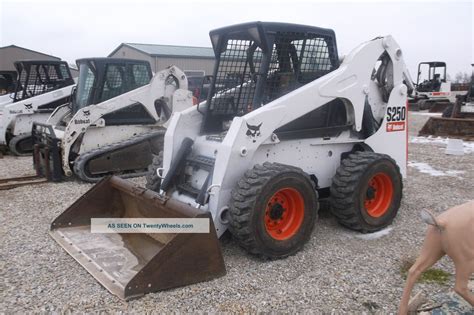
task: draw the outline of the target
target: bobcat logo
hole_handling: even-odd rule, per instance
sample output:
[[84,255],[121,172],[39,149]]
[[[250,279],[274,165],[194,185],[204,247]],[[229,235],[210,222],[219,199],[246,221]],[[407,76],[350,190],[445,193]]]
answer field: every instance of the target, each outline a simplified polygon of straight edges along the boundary
[[24,104],[25,108],[29,110],[30,109],[32,109],[32,103],[28,104]]
[[262,123],[261,123],[258,125],[250,125],[247,123],[246,123],[248,129],[246,133],[247,136],[252,138],[252,142],[255,143],[258,136],[259,138],[261,134],[260,129],[261,125],[262,127]]
[[85,116],[89,116],[90,114],[90,110],[84,110],[83,113]]

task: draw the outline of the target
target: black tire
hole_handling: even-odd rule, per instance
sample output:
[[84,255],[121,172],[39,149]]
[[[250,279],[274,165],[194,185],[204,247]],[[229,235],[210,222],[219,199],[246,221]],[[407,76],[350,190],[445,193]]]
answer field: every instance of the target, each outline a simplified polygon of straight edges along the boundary
[[146,188],[152,190],[156,192],[160,191],[161,182],[161,178],[157,176],[157,169],[162,167],[163,163],[163,151],[162,151],[158,153],[160,154],[154,156],[153,159],[152,163],[148,167],[148,172],[146,176]]
[[[403,185],[399,168],[394,160],[387,155],[370,152],[355,152],[342,161],[334,177],[330,191],[331,195],[330,199],[332,211],[339,223],[351,229],[365,233],[377,231],[389,225],[393,220],[397,214],[401,202]],[[375,183],[379,185],[373,186],[369,182],[373,184]]]
[[25,135],[21,135],[12,137],[8,144],[10,152],[14,155],[19,156],[27,156],[32,154],[33,150],[33,140],[31,136],[31,134],[23,134]]
[[447,106],[442,113],[442,117],[447,118],[451,118],[453,112],[454,106],[453,104],[449,105],[448,104],[448,108]]
[[[318,196],[310,177],[299,168],[275,163],[266,162],[262,165],[256,165],[241,178],[232,192],[229,207],[229,230],[240,245],[249,252],[263,257],[273,259],[286,257],[299,251],[310,238],[319,209]],[[279,201],[276,197],[289,196],[289,200],[284,198]],[[280,223],[285,225],[279,230]],[[281,239],[274,238],[279,236],[281,232]]]

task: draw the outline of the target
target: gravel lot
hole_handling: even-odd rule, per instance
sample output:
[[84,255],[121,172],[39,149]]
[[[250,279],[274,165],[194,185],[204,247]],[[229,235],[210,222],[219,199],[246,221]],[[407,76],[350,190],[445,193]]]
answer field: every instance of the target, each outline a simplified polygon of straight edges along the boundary
[[[410,143],[409,158],[410,162],[425,163],[446,175],[436,176],[421,172],[415,167],[409,167],[408,177],[404,183],[404,196],[399,214],[387,234],[375,239],[360,238],[359,234],[341,227],[327,211],[322,211],[310,241],[298,254],[283,260],[273,261],[262,261],[248,255],[230,239],[221,240],[228,275],[213,281],[146,295],[138,300],[123,302],[108,292],[53,240],[47,235],[50,222],[93,185],[73,181],[43,184],[0,192],[0,236],[2,247],[0,254],[0,312],[12,313],[50,311],[96,312],[104,313],[119,312],[252,312],[256,311],[271,312],[316,311],[325,312],[382,313],[395,312],[404,283],[400,270],[403,261],[415,256],[422,241],[426,227],[419,219],[419,210],[426,207],[437,213],[473,198],[474,168],[474,152],[460,156],[446,156],[443,144],[433,143]],[[5,156],[0,162],[0,178],[31,173],[31,158]],[[417,284],[414,291],[423,290],[428,297],[435,293],[450,290],[455,282],[453,276],[447,285],[431,284]],[[428,116],[421,114],[410,114],[410,136],[414,136]],[[434,266],[453,274],[453,264],[445,258]],[[135,180],[143,183],[143,178]]]

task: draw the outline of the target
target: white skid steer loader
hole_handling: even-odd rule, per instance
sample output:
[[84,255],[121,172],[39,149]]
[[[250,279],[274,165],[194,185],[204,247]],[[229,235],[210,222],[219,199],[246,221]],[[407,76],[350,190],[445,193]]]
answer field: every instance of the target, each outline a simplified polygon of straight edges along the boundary
[[[333,213],[344,226],[363,232],[377,231],[390,224],[397,214],[402,196],[402,176],[406,175],[407,149],[407,87],[403,82],[411,85],[401,49],[391,36],[379,37],[358,46],[339,64],[335,35],[332,30],[308,26],[280,23],[251,22],[210,31],[210,35],[216,58],[214,75],[207,101],[178,113],[171,118],[164,140],[164,152],[155,158],[147,178],[147,189],[140,188],[116,177],[105,178],[52,223],[51,234],[62,246],[111,292],[125,299],[153,291],[209,279],[225,273],[221,252],[215,242],[228,228],[240,245],[253,254],[270,258],[281,258],[297,253],[309,239],[318,215],[319,198],[330,196]],[[90,234],[90,220],[97,217],[130,218],[209,217],[211,230],[206,240],[202,234],[133,234],[120,233]],[[227,86],[230,79],[237,83],[232,87]],[[104,253],[101,257],[91,257],[97,252]],[[107,265],[112,260],[118,262],[112,266]],[[147,247],[147,259],[143,259]]]
[[153,76],[149,62],[140,60],[112,58],[88,58],[78,60],[77,64],[80,72],[77,87],[73,95],[73,103],[57,108],[45,124],[35,123],[33,127],[34,151],[34,162],[37,173],[54,181],[60,181],[64,176],[70,176],[74,174],[84,181],[95,182],[107,175],[113,174],[125,177],[132,177],[144,175],[155,154],[161,150],[165,129],[163,125],[169,118],[173,111],[186,109],[192,105],[192,95],[187,89],[187,81],[184,72],[173,66],[159,72]]
[[[0,146],[10,149],[10,152],[16,155],[27,155],[32,153],[32,143],[31,132],[33,122],[45,122],[54,110],[58,107],[69,102],[72,90],[75,83],[72,77],[67,63],[63,61],[41,60],[26,60],[14,62],[18,73],[18,77],[14,93],[2,97],[4,102],[0,104]],[[5,100],[5,97],[13,97],[9,100]]]
[[446,108],[441,117],[430,117],[426,122],[419,132],[419,136],[433,136],[440,137],[459,138],[468,141],[474,140],[474,64],[472,64],[472,70],[471,81],[468,87],[468,91],[466,95],[458,95],[456,98],[456,102],[450,106]]
[[467,92],[461,91],[451,91],[451,83],[447,77],[446,71],[447,67],[445,62],[435,61],[431,61],[429,62],[422,62],[418,64],[417,80],[415,88],[408,99],[410,110],[428,110],[431,112],[443,112],[447,107],[452,106],[456,99],[456,95],[462,95]]

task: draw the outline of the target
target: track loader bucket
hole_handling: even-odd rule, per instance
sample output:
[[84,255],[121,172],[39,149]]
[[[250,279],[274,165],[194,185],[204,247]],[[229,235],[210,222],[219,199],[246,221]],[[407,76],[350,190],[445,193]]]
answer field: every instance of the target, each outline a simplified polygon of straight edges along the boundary
[[458,138],[466,140],[474,140],[474,119],[460,118],[452,118],[434,117],[430,117],[423,127],[419,132],[419,136],[427,136],[431,135],[434,136],[447,137]]
[[[197,209],[175,200],[164,197],[152,191],[137,186],[126,180],[112,176],[103,179],[52,222],[50,235],[110,292],[125,300],[151,292],[209,280],[225,275],[226,271],[219,243],[210,214]],[[209,218],[209,233],[91,233],[91,218]]]

